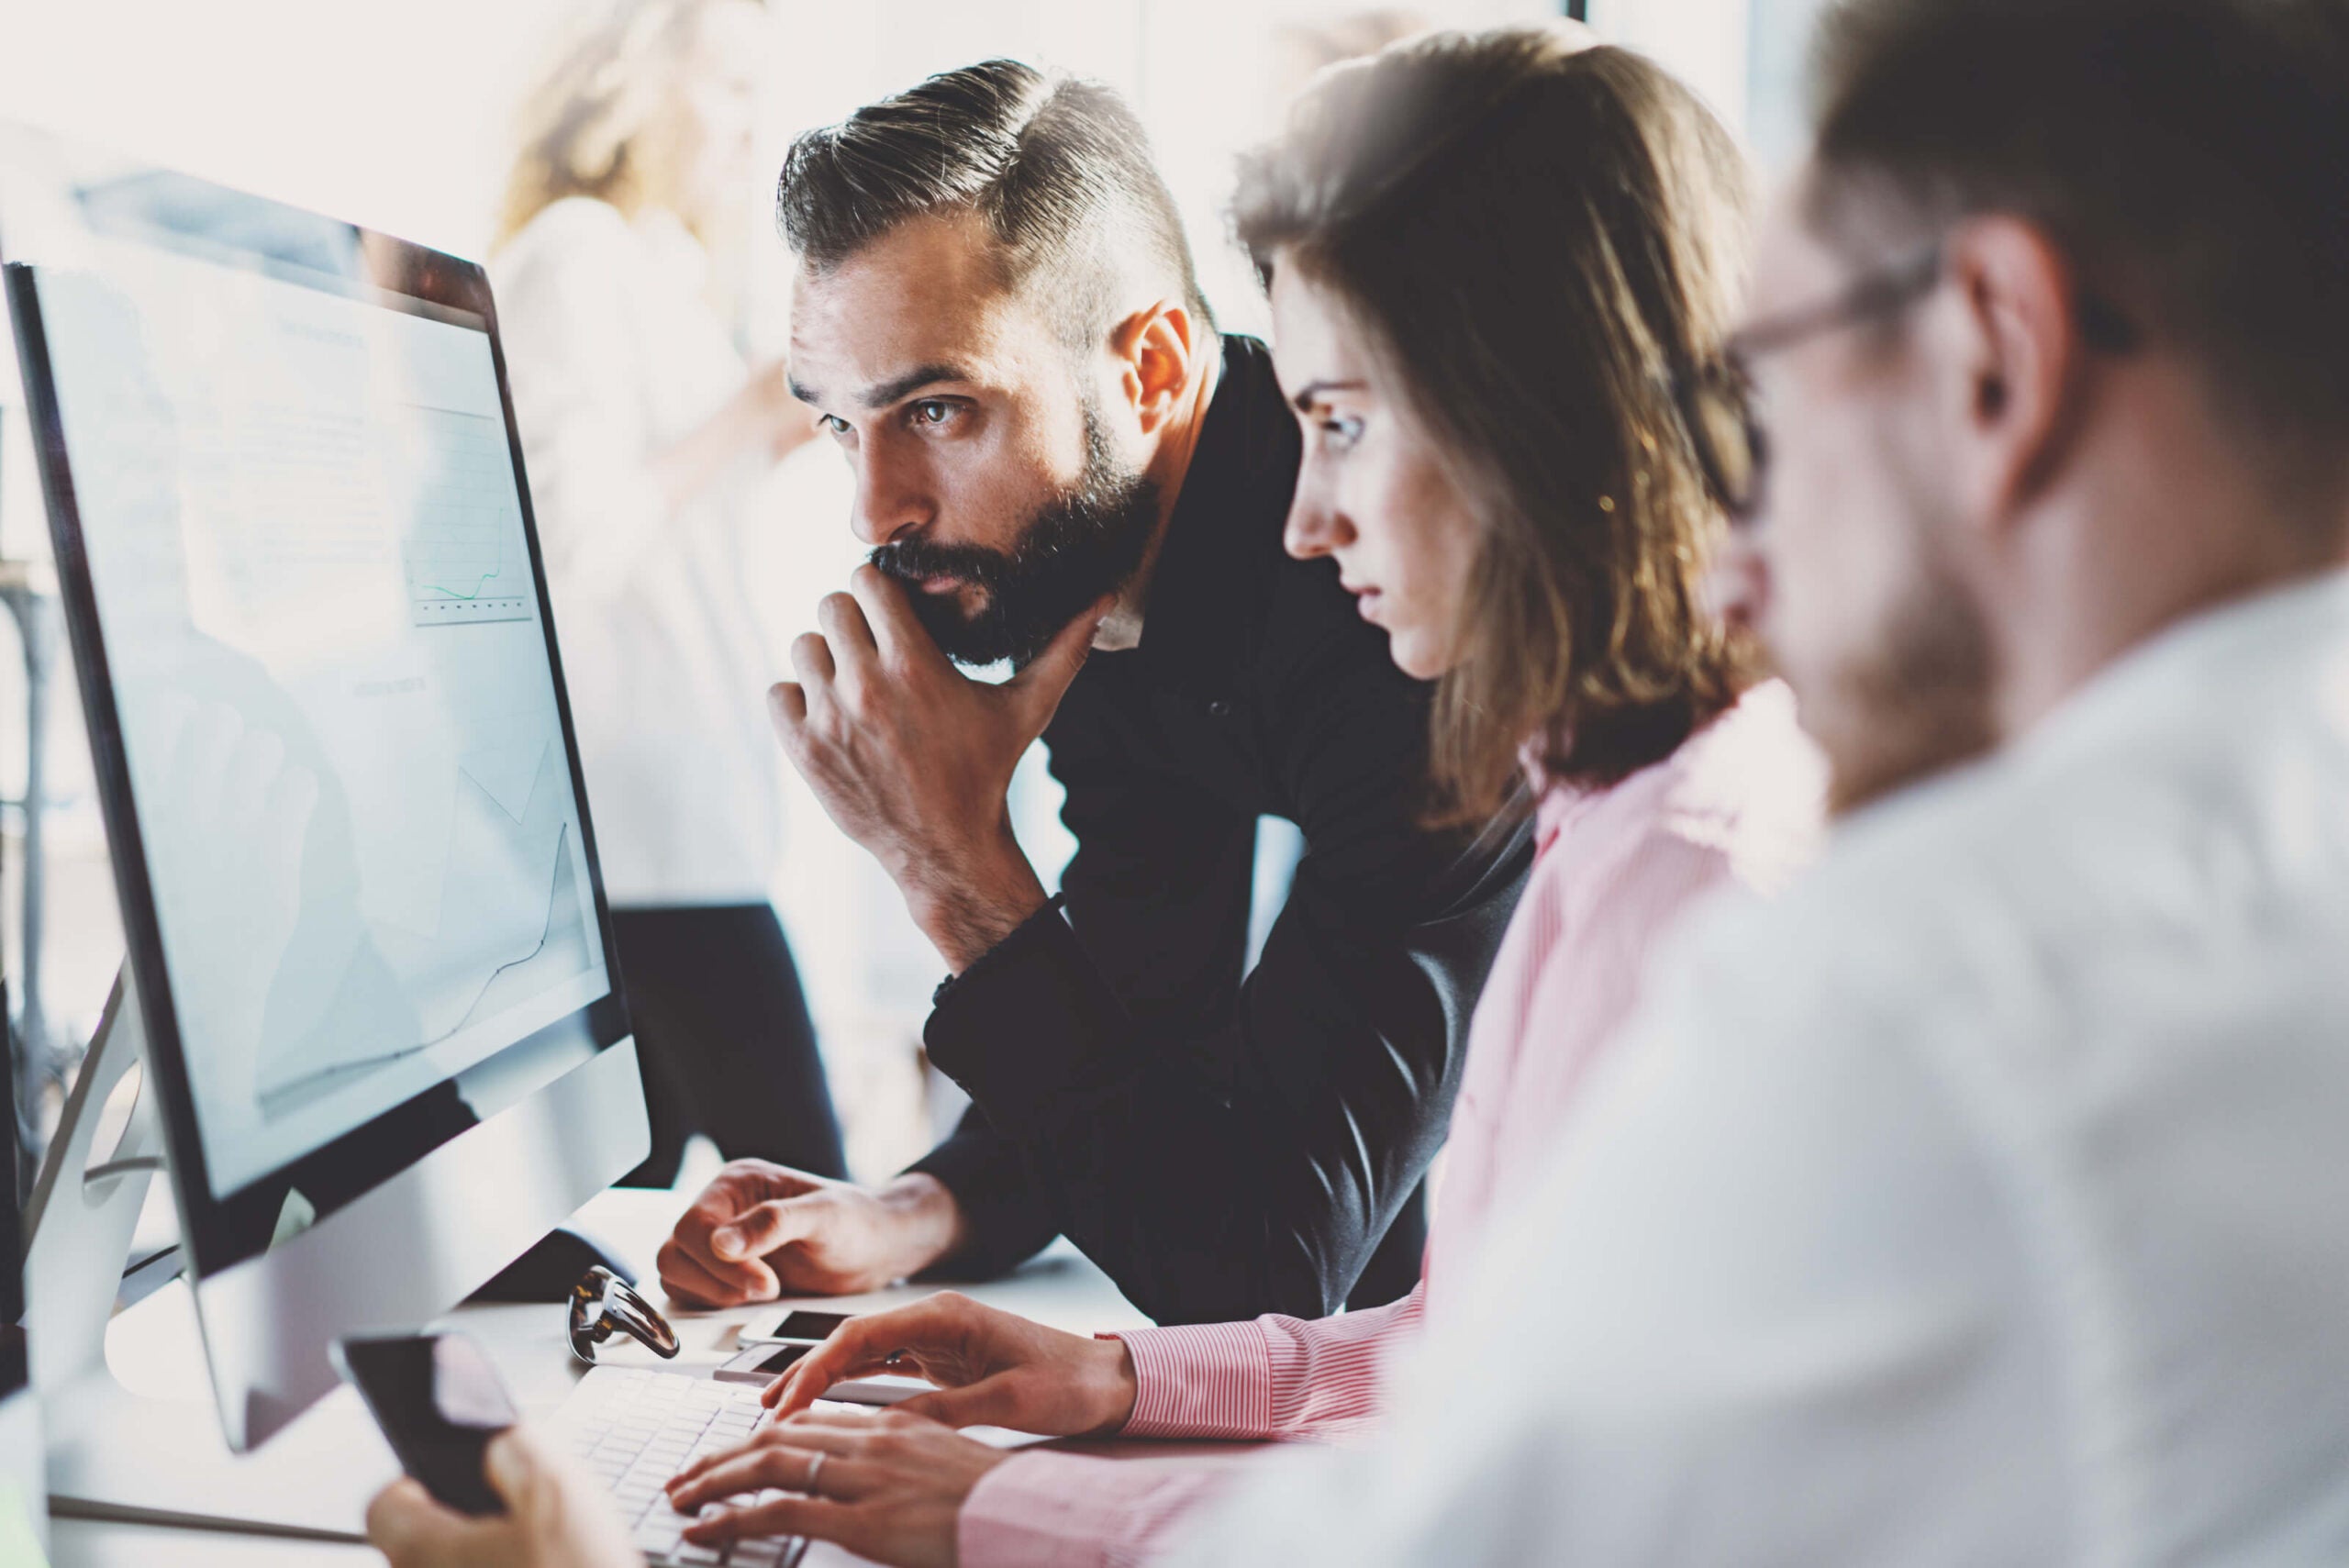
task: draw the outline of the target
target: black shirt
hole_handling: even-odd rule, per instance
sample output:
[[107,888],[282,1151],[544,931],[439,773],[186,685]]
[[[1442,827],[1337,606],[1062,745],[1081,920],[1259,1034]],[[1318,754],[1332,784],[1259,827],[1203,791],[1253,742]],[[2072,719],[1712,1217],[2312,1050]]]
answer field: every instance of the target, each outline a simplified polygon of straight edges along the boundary
[[[944,988],[925,1032],[930,1056],[975,1102],[957,1131],[918,1164],[955,1193],[971,1231],[955,1273],[996,1273],[1065,1232],[1158,1322],[1226,1321],[1269,1312],[1323,1317],[1344,1303],[1444,1138],[1474,1005],[1531,861],[1522,828],[1447,836],[1422,829],[1430,689],[1395,668],[1385,634],[1363,621],[1330,561],[1294,562],[1280,542],[1299,461],[1299,436],[1262,343],[1233,337],[1152,575],[1138,648],[1091,655],[1044,735],[1078,848],[1062,878],[1067,915],[1043,910]],[[1286,902],[1253,970],[1242,975],[1259,815],[1293,819],[1307,843]],[[1417,1227],[1386,1251],[1359,1300],[1393,1300],[1418,1278]]]

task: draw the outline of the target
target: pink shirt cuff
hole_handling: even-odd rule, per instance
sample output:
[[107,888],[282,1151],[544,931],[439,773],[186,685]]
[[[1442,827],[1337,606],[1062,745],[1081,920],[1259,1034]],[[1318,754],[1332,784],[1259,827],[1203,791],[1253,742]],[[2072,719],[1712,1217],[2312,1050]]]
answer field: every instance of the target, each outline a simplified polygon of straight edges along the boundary
[[1219,1470],[1167,1462],[1112,1460],[1032,1450],[1018,1455],[985,1473],[963,1505],[956,1528],[960,1568],[1120,1568],[1141,1561],[1161,1546],[1174,1524],[1222,1482]]
[[1255,1440],[1272,1437],[1275,1388],[1302,1373],[1305,1351],[1291,1337],[1272,1335],[1257,1321],[1146,1329],[1102,1337],[1122,1340],[1133,1360],[1137,1381],[1136,1406],[1121,1434],[1129,1437]]

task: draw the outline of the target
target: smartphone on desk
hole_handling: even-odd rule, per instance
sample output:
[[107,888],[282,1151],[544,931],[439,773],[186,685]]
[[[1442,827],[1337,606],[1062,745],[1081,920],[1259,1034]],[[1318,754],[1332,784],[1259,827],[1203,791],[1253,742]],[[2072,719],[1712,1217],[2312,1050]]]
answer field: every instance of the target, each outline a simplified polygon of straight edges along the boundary
[[811,1345],[822,1342],[849,1320],[852,1315],[794,1309],[769,1331],[763,1334],[745,1332],[739,1337],[739,1342],[744,1345],[803,1344]]
[[504,1505],[486,1479],[484,1456],[489,1440],[520,1418],[502,1382],[478,1342],[462,1334],[348,1338],[333,1345],[333,1359],[340,1373],[358,1390],[406,1473],[419,1481],[436,1500],[463,1514],[482,1516],[504,1513]]

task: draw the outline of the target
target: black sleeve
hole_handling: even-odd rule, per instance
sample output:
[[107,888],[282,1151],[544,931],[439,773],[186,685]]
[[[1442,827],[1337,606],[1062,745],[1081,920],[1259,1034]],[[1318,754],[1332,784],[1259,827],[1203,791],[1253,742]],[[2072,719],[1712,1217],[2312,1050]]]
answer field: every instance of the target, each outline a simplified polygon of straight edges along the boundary
[[1031,1183],[1019,1146],[995,1132],[983,1111],[974,1105],[965,1111],[955,1130],[908,1170],[935,1176],[954,1196],[966,1226],[966,1244],[924,1273],[927,1280],[985,1280],[1000,1276],[1041,1250],[1060,1230],[1052,1208]]
[[926,1033],[932,1060],[969,1091],[994,1134],[1018,1146],[1039,1202],[1141,1309],[1160,1322],[1232,1320],[1272,1310],[1310,1317],[1334,1312],[1443,1139],[1470,1012],[1531,856],[1522,830],[1464,842],[1418,829],[1424,774],[1425,694],[1338,639],[1282,685],[1296,699],[1267,706],[1261,721],[1308,848],[1256,970],[1239,984],[1253,822],[1227,824],[1228,845],[1208,832],[1197,792],[1054,746],[1083,851],[1065,919],[1046,910],[964,973],[943,995]]
[[[1255,821],[1159,776],[1139,772],[1081,716],[1087,700],[1119,702],[1087,692],[1072,695],[1073,722],[1056,726],[1051,740],[1051,768],[1066,793],[1063,817],[1077,845],[1059,881],[1067,901],[1083,911],[1084,945],[1101,978],[1122,998],[1132,1029],[1176,1040],[1206,1032],[1232,1016],[1238,998],[1252,883]],[[974,1104],[951,1136],[908,1170],[931,1174],[954,1194],[965,1222],[965,1245],[924,1275],[935,1279],[984,1279],[998,1276],[1046,1246],[1063,1227],[1048,1194],[1033,1183],[1022,1146],[996,1132],[981,1106]]]

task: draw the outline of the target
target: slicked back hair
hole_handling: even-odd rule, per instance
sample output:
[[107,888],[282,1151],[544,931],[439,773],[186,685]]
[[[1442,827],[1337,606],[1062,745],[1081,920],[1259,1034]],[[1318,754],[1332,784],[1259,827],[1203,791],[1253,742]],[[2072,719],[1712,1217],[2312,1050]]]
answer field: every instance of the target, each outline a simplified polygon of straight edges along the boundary
[[1096,347],[1115,324],[1119,280],[1137,268],[1172,285],[1205,328],[1214,328],[1174,201],[1155,168],[1141,122],[1112,89],[1098,83],[1045,73],[1017,61],[996,59],[931,77],[905,92],[861,108],[843,122],[803,133],[786,156],[776,197],[780,228],[804,265],[820,273],[831,270],[911,219],[968,212],[985,224],[1006,286],[1030,289],[1047,305],[1072,348]]
[[2066,250],[2087,286],[2113,300],[2145,335],[2172,343],[2197,365],[2214,403],[2241,436],[2319,483],[2334,482],[2349,451],[2349,0],[1847,0],[1824,19],[1811,63],[1816,145],[1811,217],[1831,244],[1902,222],[1927,233],[1975,214],[2007,213],[2035,222]]

